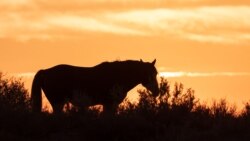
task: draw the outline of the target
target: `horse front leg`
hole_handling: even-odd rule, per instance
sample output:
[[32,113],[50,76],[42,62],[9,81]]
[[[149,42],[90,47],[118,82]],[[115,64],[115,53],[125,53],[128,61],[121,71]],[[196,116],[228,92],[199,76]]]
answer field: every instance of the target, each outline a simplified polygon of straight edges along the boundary
[[53,112],[55,114],[59,114],[63,112],[64,103],[63,102],[59,102],[61,103],[52,104]]
[[114,116],[116,113],[118,106],[117,104],[110,103],[108,104],[103,104],[103,115],[107,115]]

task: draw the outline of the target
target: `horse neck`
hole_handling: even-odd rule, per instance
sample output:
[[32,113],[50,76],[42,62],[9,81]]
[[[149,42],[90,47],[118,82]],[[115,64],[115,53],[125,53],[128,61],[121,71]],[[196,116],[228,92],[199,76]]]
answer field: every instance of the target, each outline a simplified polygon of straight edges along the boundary
[[[133,88],[137,85],[141,83],[141,71],[144,71],[138,69],[138,65],[136,64],[110,64],[108,63],[104,65],[106,66],[98,66],[94,67],[99,71],[102,71],[107,72],[103,75],[109,75],[110,73],[114,72],[116,72],[112,75],[116,75],[112,78],[114,80],[109,80],[114,82],[113,85],[117,85],[118,82],[120,85],[126,86],[126,90],[129,90]],[[109,73],[109,74],[105,74],[108,73]]]
[[[136,86],[141,83],[141,78],[140,74],[139,76],[137,72],[130,70],[128,72],[126,71],[123,73],[125,74],[117,77],[120,77],[122,82],[124,82],[127,87],[128,90],[130,90]],[[126,68],[123,69],[126,70]]]

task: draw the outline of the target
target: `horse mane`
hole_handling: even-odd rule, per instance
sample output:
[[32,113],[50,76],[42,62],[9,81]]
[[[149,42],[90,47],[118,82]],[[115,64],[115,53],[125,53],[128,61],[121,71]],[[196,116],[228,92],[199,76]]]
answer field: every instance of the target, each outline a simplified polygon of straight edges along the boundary
[[118,60],[110,62],[109,61],[103,62],[95,66],[96,67],[103,67],[111,65],[116,66],[120,65],[120,64],[124,65],[128,64],[126,65],[139,65],[145,63],[145,62],[134,60],[127,60],[123,61]]
[[97,69],[96,70],[100,72],[105,73],[115,72],[115,74],[117,77],[121,77],[125,79],[133,77],[141,78],[146,76],[149,74],[150,74],[155,71],[155,73],[158,73],[155,67],[152,66],[150,62],[145,62],[137,60],[126,60],[124,61],[119,61],[107,62],[103,62],[98,65],[97,65],[93,67]]
[[[111,61],[106,61],[99,64],[100,65],[111,64],[115,64],[126,63],[130,63],[133,62],[131,63],[137,62],[138,63],[141,61],[133,60],[126,60],[124,61],[117,60],[110,62]],[[98,65],[97,64],[97,66],[98,66]]]

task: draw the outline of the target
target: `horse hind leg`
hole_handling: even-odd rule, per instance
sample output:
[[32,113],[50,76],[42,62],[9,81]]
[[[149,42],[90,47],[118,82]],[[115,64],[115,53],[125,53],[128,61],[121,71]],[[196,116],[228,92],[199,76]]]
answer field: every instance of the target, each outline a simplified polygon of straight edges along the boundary
[[108,115],[112,116],[116,114],[117,109],[118,105],[114,104],[103,104],[103,115]]
[[58,114],[62,113],[64,105],[64,103],[62,102],[54,104],[52,104],[53,112],[53,113]]

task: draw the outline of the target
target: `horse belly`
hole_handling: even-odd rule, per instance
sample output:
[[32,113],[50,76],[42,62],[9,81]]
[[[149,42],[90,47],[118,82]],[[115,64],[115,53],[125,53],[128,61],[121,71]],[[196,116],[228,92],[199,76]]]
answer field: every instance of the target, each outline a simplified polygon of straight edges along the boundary
[[75,90],[71,90],[70,94],[71,96],[70,102],[74,105],[80,107],[85,107],[95,105],[97,104],[91,95],[86,91],[79,89],[73,89]]

